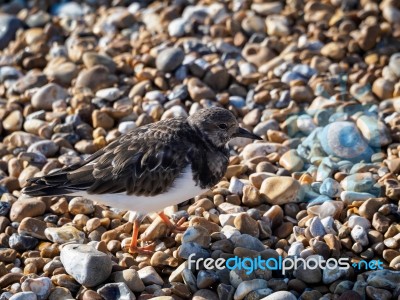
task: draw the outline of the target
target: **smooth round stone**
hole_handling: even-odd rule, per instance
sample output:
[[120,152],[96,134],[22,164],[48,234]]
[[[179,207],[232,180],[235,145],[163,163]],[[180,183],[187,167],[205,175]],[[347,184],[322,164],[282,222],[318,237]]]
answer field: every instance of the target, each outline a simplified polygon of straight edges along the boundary
[[290,34],[290,25],[287,17],[286,16],[278,15],[271,15],[267,17],[265,21],[268,35],[281,37],[286,36]]
[[164,283],[163,279],[160,276],[152,266],[148,266],[143,268],[138,271],[138,275],[145,285],[149,285],[154,284],[159,285],[163,285]]
[[356,225],[351,231],[351,236],[356,243],[358,243],[363,246],[368,246],[369,242],[367,233],[366,229],[360,226],[361,225]]
[[325,268],[323,271],[323,283],[325,284],[329,284],[335,281],[340,278],[345,276],[347,272],[347,270],[338,268],[332,269],[332,267],[330,268]]
[[326,178],[321,185],[319,189],[320,194],[325,195],[332,198],[339,197],[342,191],[342,189],[339,182],[331,178]]
[[125,122],[121,122],[118,126],[118,131],[122,134],[126,134],[137,127],[136,123],[133,121],[123,121]]
[[234,244],[235,248],[240,247],[248,249],[259,252],[265,250],[265,247],[259,239],[254,237],[247,234],[243,234],[238,237]]
[[7,80],[16,80],[22,77],[23,75],[20,71],[13,67],[9,66],[2,66],[4,67],[0,67],[0,82],[4,82]]
[[197,243],[199,245],[204,248],[208,248],[211,241],[208,230],[205,228],[201,226],[192,226],[194,227],[189,227],[185,232],[182,237],[182,243],[186,243],[191,242]]
[[343,179],[340,183],[341,187],[346,191],[359,192],[366,192],[371,191],[372,188],[376,182],[373,177],[371,173],[367,172],[368,173],[359,173],[350,175]]
[[145,287],[145,286],[140,278],[138,273],[136,270],[132,269],[128,269],[126,270],[120,271],[112,273],[111,278],[112,278],[114,282],[122,282],[126,284],[132,292],[140,292],[144,291]]
[[345,121],[340,121],[329,124],[319,133],[319,139],[323,149],[328,155],[331,155],[354,162],[358,162],[362,160],[369,162],[373,153],[373,151],[365,141],[354,123]]
[[372,271],[368,276],[367,281],[368,285],[378,288],[391,289],[393,290],[398,287],[398,285],[400,281],[400,271],[384,270],[378,270],[376,271]]
[[7,215],[11,208],[11,204],[9,202],[1,201],[0,202],[0,216],[5,216]]
[[42,140],[44,141],[39,141],[34,143],[29,146],[28,151],[29,152],[36,152],[40,154],[42,154],[47,157],[51,157],[55,155],[59,149],[59,146],[54,142],[50,140]]
[[173,20],[168,24],[168,32],[171,37],[181,37],[185,35],[189,26],[189,30],[190,28],[190,24],[185,19],[181,18],[177,18]]
[[86,199],[82,197],[78,197],[71,199],[71,200],[68,205],[68,209],[70,213],[74,215],[81,214],[90,214],[94,212],[94,208],[93,201]]
[[200,258],[206,258],[210,257],[210,252],[205,249],[204,249],[199,245],[196,243],[190,242],[188,242],[181,245],[178,251],[178,255],[184,259],[188,259],[189,256],[194,253],[195,255],[196,256],[192,257],[193,259]]
[[348,227],[353,228],[357,225],[367,229],[370,228],[371,228],[371,222],[367,219],[363,217],[355,215],[351,215],[349,218],[348,223]]
[[257,237],[259,236],[259,230],[257,221],[250,216],[249,214],[245,213],[241,213],[235,217],[234,222],[233,222],[235,227],[243,234],[248,234],[252,236]]
[[128,287],[125,283],[121,282],[117,283],[109,283],[98,289],[97,292],[102,298],[102,299],[109,300],[132,300],[136,299],[135,295],[133,293]]
[[185,53],[179,48],[166,48],[159,53],[156,59],[156,66],[158,70],[165,72],[171,72],[173,71],[180,66],[183,61],[185,57]]
[[44,232],[47,227],[46,222],[43,221],[36,218],[26,217],[21,222],[18,228],[18,233],[22,235],[26,235],[34,237],[40,239],[45,240],[47,239],[44,233]]
[[357,119],[356,123],[363,136],[371,147],[378,147],[385,146],[391,143],[392,140],[390,134],[389,130],[383,122],[379,120],[377,116],[369,116],[363,115]]
[[14,16],[5,14],[1,14],[3,15],[0,15],[0,29],[1,27],[0,36],[0,50],[2,50],[8,46],[10,41],[14,40],[16,33],[16,31],[24,26],[24,24],[21,20]]
[[268,203],[275,205],[275,204],[280,205],[293,202],[297,202],[302,198],[301,187],[299,182],[291,177],[286,177],[278,176],[274,177],[266,178],[263,182],[260,188],[260,194],[265,196]]
[[24,218],[29,217],[34,217],[39,216],[44,214],[46,209],[46,206],[44,202],[38,199],[34,198],[28,198],[30,199],[25,199],[17,200],[12,206],[10,212],[10,220],[12,221],[21,222]]
[[61,249],[60,258],[67,273],[71,275],[76,281],[85,286],[92,287],[102,283],[111,274],[112,264],[111,258],[106,254],[97,250],[91,245],[70,244],[65,246]]
[[198,274],[197,275],[197,287],[200,289],[206,288],[211,286],[220,280],[219,279],[218,275],[213,271],[209,270],[200,270]]
[[90,68],[97,65],[101,65],[105,67],[109,70],[110,73],[114,73],[116,69],[116,65],[112,58],[108,56],[96,53],[97,52],[85,52],[82,57],[83,62],[87,68]]
[[12,111],[4,120],[2,124],[3,124],[3,128],[8,131],[12,132],[20,130],[22,127],[23,121],[23,117],[22,113],[18,110],[14,110],[16,111]]
[[84,13],[83,7],[79,4],[74,2],[68,2],[66,3],[58,4],[52,7],[52,14],[57,15],[62,18],[72,18],[72,19],[81,17],[85,14]]
[[250,292],[260,289],[266,288],[268,285],[267,286],[267,281],[262,279],[252,279],[254,280],[245,281],[241,282],[237,288],[236,291],[234,295],[234,299],[241,300],[245,298]]
[[82,243],[84,242],[85,236],[84,232],[80,231],[79,230],[72,226],[65,226],[61,227],[52,227],[46,228],[45,233],[46,237],[51,241],[55,243],[62,244],[69,242]]
[[287,291],[277,291],[279,292],[275,292],[266,297],[261,299],[262,300],[295,300],[298,298],[291,293]]
[[36,238],[29,236],[22,235],[14,233],[9,239],[9,244],[10,248],[17,250],[19,252],[23,252],[25,251],[34,249],[36,245],[40,242]]
[[9,300],[38,300],[37,295],[34,293],[30,291],[26,291],[28,292],[19,292],[15,294],[11,297],[10,296]]
[[48,297],[50,293],[53,286],[53,285],[50,278],[46,277],[42,277],[38,278],[28,278],[22,283],[21,288],[24,291],[31,291],[35,293],[38,299],[39,300],[46,300]]
[[400,77],[400,53],[395,53],[390,57],[389,64],[390,65],[388,65],[392,73],[393,72],[399,79]]
[[320,218],[318,217],[314,217],[311,222],[309,228],[311,235],[314,237],[324,236],[326,233],[323,225]]
[[286,71],[282,76],[281,81],[287,84],[290,84],[290,82],[295,81],[300,81],[307,82],[308,80],[301,74],[297,72],[290,71]]
[[286,152],[286,153],[282,155],[278,163],[288,171],[291,172],[297,172],[302,170],[303,169],[304,163],[303,159],[299,156],[297,151],[293,149]]
[[241,108],[245,107],[246,103],[245,99],[243,97],[237,96],[230,96],[229,99],[229,103],[235,107],[236,108]]
[[32,106],[36,108],[36,109],[51,110],[52,108],[53,103],[58,100],[65,100],[68,96],[68,94],[66,90],[60,86],[54,83],[50,83],[41,87],[32,97],[31,102]]
[[314,131],[314,130],[317,126],[315,125],[313,120],[311,116],[306,115],[302,115],[297,118],[297,128],[302,132],[307,135]]
[[278,2],[271,2],[267,3],[253,3],[251,6],[251,10],[255,11],[258,14],[264,16],[266,16],[274,14],[278,14],[282,11],[283,7],[282,3]]
[[118,99],[122,94],[123,93],[119,88],[115,87],[110,87],[112,88],[108,88],[102,89],[97,91],[95,95],[100,98],[103,99],[110,101],[114,101]]
[[375,196],[369,193],[364,193],[347,191],[343,191],[340,195],[341,200],[346,203],[349,204],[353,203],[355,201],[364,201],[370,198],[374,198]]
[[[306,266],[302,265],[305,263],[300,263],[300,266],[295,270],[293,274],[297,279],[301,280],[306,283],[312,284],[313,283],[318,283],[321,281],[322,277],[322,273],[320,268],[319,267],[311,269]],[[321,259],[321,256],[317,255],[311,255],[305,259],[307,263],[310,259],[317,260],[317,261]],[[314,261],[312,264],[313,268],[314,266]]]

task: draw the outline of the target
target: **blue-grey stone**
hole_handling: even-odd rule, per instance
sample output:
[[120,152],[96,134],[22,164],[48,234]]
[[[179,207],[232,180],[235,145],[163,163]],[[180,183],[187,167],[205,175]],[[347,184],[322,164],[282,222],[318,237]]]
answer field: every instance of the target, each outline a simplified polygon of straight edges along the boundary
[[178,254],[181,258],[187,259],[193,254],[194,254],[191,258],[192,260],[196,260],[200,258],[204,259],[210,257],[210,252],[207,250],[203,248],[198,244],[193,242],[187,242],[189,243],[184,243],[180,246]]
[[229,99],[230,104],[234,106],[236,108],[243,108],[246,104],[246,102],[244,98],[239,96],[230,96]]
[[331,178],[326,178],[323,182],[320,188],[319,192],[323,195],[325,195],[332,198],[337,197],[339,197],[342,190],[341,190],[339,182]]
[[158,55],[156,59],[156,66],[158,70],[165,72],[171,72],[178,68],[181,64],[185,58],[185,54],[181,48],[177,47],[170,47],[172,48],[167,48],[161,51]]
[[10,210],[11,206],[10,203],[4,201],[0,201],[0,216],[6,216]]
[[358,174],[353,174],[346,177],[342,180],[340,184],[345,191],[362,192],[370,192],[372,188],[375,184],[376,182],[373,177],[371,173],[356,173]]
[[325,195],[319,195],[319,196],[313,199],[311,199],[307,205],[307,208],[310,207],[317,205],[319,205],[327,201],[331,201],[332,199],[329,197]]
[[0,82],[3,82],[7,80],[16,80],[22,77],[23,75],[20,71],[13,67],[8,66],[4,66],[0,68]]
[[246,248],[249,249],[260,252],[266,249],[265,248],[265,247],[260,240],[250,235],[246,234],[242,234],[235,242],[235,248],[238,247]]
[[315,69],[310,67],[310,66],[303,64],[296,64],[292,69],[292,71],[298,73],[307,78],[309,78],[316,74],[317,72]]
[[295,81],[301,80],[299,81],[307,82],[308,81],[306,77],[305,77],[301,74],[296,72],[290,71],[288,71],[284,73],[281,78],[281,81],[287,84],[290,84],[291,81]]
[[136,299],[135,295],[133,293],[129,288],[124,282],[120,282],[116,283],[109,283],[104,285],[104,286],[97,290],[97,292],[103,299],[108,300],[125,300]]
[[21,20],[14,16],[5,14],[1,14],[3,15],[0,15],[0,50],[1,50],[7,47],[9,43],[10,42],[15,39],[16,31],[19,29],[24,27],[24,23]]
[[60,17],[65,18],[65,17],[72,18],[79,18],[83,16],[84,15],[84,11],[82,6],[78,3],[74,2],[65,2],[67,3],[56,4],[52,6],[51,13]]
[[9,244],[10,248],[17,250],[19,252],[23,252],[25,251],[34,249],[36,245],[40,242],[36,238],[29,236],[22,235],[14,233],[15,234],[12,234],[9,240]]
[[361,135],[354,123],[345,121],[341,122],[335,122],[325,126],[319,135],[319,139],[324,151],[329,155],[331,155],[354,162],[364,161],[369,162],[373,153],[373,151],[366,142]]

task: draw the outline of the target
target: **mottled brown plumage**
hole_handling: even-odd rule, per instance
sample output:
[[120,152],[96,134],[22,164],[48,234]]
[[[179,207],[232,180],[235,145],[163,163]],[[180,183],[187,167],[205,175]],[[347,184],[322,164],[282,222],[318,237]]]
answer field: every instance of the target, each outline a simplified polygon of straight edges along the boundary
[[89,194],[106,194],[123,193],[134,196],[153,196],[167,192],[184,168],[191,164],[193,179],[198,187],[205,188],[210,188],[222,178],[228,165],[229,153],[226,144],[233,136],[246,136],[252,138],[260,138],[240,128],[233,114],[227,110],[220,108],[212,108],[200,111],[188,118],[175,118],[164,120],[137,128],[114,141],[88,158],[81,164],[64,168],[52,174],[29,180],[35,185],[25,188],[23,192],[32,196],[39,196],[68,194],[80,191],[85,191]]

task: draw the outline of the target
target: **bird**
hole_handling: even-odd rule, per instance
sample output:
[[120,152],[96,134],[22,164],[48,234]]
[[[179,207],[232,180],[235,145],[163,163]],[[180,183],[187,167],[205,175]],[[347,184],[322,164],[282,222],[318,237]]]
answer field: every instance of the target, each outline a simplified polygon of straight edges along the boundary
[[233,138],[238,137],[261,140],[262,138],[241,127],[233,113],[223,107],[212,107],[199,110],[188,117],[174,117],[138,127],[123,135],[88,157],[81,163],[67,166],[47,175],[28,179],[29,185],[21,191],[30,197],[67,195],[84,197],[105,205],[133,212],[129,221],[133,223],[133,232],[128,251],[132,253],[145,253],[152,250],[145,247],[138,247],[138,239],[139,227],[144,217],[151,212],[156,212],[168,227],[183,230],[179,225],[173,224],[162,211],[166,207],[179,204],[207,191],[217,184],[225,174],[229,163],[230,151],[227,143]]

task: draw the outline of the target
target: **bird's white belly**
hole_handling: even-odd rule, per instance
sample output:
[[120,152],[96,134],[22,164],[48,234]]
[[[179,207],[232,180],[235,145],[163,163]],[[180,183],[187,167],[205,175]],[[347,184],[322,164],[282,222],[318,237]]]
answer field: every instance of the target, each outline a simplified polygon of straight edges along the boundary
[[178,204],[205,192],[207,190],[195,185],[192,174],[191,166],[189,164],[181,174],[181,176],[176,179],[172,187],[167,192],[153,196],[143,196],[127,195],[126,193],[104,194],[89,194],[84,191],[75,192],[69,195],[79,196],[113,207],[143,213],[158,212],[169,206]]

